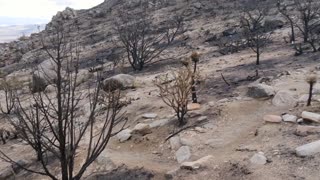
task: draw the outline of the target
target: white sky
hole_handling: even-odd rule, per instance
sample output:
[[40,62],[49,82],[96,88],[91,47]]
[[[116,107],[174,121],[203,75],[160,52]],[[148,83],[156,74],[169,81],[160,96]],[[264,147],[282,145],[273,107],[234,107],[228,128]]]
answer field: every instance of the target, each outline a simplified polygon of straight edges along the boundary
[[32,18],[45,19],[50,20],[52,16],[56,14],[58,10],[59,11],[63,10],[67,7],[71,7],[75,9],[87,9],[99,4],[103,2],[103,0],[0,0],[0,17],[26,18]]

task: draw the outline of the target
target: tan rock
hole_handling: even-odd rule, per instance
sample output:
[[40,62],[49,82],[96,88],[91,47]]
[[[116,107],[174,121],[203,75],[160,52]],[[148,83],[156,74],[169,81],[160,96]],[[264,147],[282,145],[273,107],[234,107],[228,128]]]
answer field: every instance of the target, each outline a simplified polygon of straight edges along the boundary
[[270,123],[281,123],[282,121],[282,117],[281,116],[273,115],[265,115],[263,118],[264,121]]
[[306,136],[310,134],[319,133],[320,133],[320,127],[318,126],[305,126],[299,125],[296,130],[296,134],[300,136]]
[[304,111],[303,111],[301,116],[302,116],[303,119],[305,119],[315,122],[320,123],[320,114],[310,112]]
[[188,111],[199,110],[201,107],[201,105],[197,103],[191,103],[190,105],[189,103],[187,107]]

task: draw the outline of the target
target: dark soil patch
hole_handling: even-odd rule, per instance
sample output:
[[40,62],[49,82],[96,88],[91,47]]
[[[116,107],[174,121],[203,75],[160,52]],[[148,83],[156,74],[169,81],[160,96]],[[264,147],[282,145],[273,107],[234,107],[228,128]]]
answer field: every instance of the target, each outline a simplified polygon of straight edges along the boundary
[[154,176],[154,174],[150,172],[143,169],[129,169],[126,167],[120,167],[116,169],[109,172],[102,173],[98,173],[94,174],[87,178],[87,180],[151,180]]

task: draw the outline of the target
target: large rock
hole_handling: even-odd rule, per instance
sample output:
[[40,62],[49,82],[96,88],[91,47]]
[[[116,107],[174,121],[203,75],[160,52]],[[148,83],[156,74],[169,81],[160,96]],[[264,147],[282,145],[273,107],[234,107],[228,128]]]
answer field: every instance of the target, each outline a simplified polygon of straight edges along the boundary
[[316,154],[320,152],[320,140],[313,142],[297,147],[296,150],[295,149],[297,155],[301,157],[311,156]]
[[297,101],[294,97],[294,96],[291,92],[287,91],[279,91],[275,96],[272,101],[272,103],[274,106],[281,107],[293,107],[297,105]]
[[222,34],[224,36],[231,36],[237,34],[237,30],[234,26],[234,28],[229,28],[223,31]]
[[123,74],[119,74],[115,76],[114,76],[103,81],[103,90],[106,91],[113,91],[119,89],[123,89],[134,88],[135,82],[135,77],[131,76],[132,75]]
[[266,19],[264,25],[266,29],[271,31],[274,30],[279,29],[284,27],[285,23],[285,22],[279,19],[268,19],[267,21]]
[[151,128],[149,124],[140,123],[136,125],[132,131],[133,134],[138,134],[144,136],[144,135],[152,133],[152,132]]
[[301,117],[304,119],[312,121],[318,123],[320,123],[320,114],[310,112],[304,111],[303,110]]
[[117,167],[114,163],[110,158],[111,157],[109,157],[104,154],[107,154],[103,152],[99,157],[95,160],[96,168],[98,171],[109,171],[115,169]]
[[205,168],[210,162],[213,158],[213,156],[209,155],[207,156],[206,156],[196,161],[190,162],[183,162],[180,166],[181,169],[194,170],[202,168]]
[[273,88],[273,87],[263,84],[259,84],[255,83],[248,86],[247,96],[254,98],[268,98],[272,97],[275,93],[274,89]]
[[92,74],[94,73],[90,73],[86,70],[79,70],[77,77],[76,84],[79,85],[86,82],[95,75]]
[[131,132],[132,134],[132,130],[128,129],[124,129],[126,130],[123,130],[116,135],[116,136],[120,142],[124,142],[128,140],[132,136]]
[[44,91],[46,87],[50,84],[54,84],[57,80],[56,65],[52,60],[46,60],[41,63],[41,64],[37,66],[37,70],[33,72],[32,76],[31,89],[31,90],[33,93],[40,92]]
[[180,163],[181,163],[185,161],[189,160],[189,159],[191,156],[191,152],[189,146],[182,146],[182,148],[181,146],[175,154],[176,158],[179,164]]
[[32,93],[35,93],[44,91],[49,83],[46,80],[35,74],[33,74],[32,77],[32,81],[30,85],[30,89]]
[[306,136],[310,134],[313,134],[320,133],[320,127],[318,126],[305,126],[299,125],[296,130],[295,134],[301,136]]
[[2,180],[6,180],[11,178],[14,174],[14,173],[11,167],[7,167],[5,168],[0,170],[0,179]]
[[263,118],[264,121],[268,123],[281,123],[282,121],[282,117],[275,115],[265,115]]
[[267,163],[267,159],[264,154],[263,152],[259,152],[259,153],[254,154],[254,156],[250,158],[250,162],[255,165],[265,165]]
[[49,85],[45,88],[44,92],[48,94],[49,93],[55,92],[56,91],[56,87],[53,85]]

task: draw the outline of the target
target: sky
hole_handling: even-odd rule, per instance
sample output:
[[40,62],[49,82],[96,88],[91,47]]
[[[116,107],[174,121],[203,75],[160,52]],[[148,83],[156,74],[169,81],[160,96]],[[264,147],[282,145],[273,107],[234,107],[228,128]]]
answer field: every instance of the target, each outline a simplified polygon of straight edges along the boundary
[[41,24],[46,23],[50,21],[53,15],[60,11],[64,10],[67,6],[75,9],[87,9],[97,5],[103,2],[105,0],[0,0],[0,26],[9,25],[37,24]]

